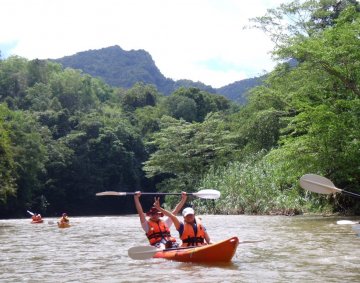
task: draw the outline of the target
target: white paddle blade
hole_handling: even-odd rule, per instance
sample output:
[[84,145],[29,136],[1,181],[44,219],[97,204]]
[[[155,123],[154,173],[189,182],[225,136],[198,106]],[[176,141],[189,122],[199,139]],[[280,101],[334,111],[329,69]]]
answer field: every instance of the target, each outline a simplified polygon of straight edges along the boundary
[[126,192],[122,192],[110,191],[104,191],[106,192],[102,192],[96,193],[96,196],[126,196],[127,194]]
[[138,247],[133,247],[128,250],[128,253],[129,257],[135,260],[140,260],[149,259],[153,257],[158,250],[156,247],[150,246],[136,246]]
[[314,192],[321,194],[329,194],[334,193],[341,192],[341,190],[335,187],[333,183],[328,179],[324,177],[314,174],[306,174],[300,178],[300,186],[305,189]]
[[207,199],[216,199],[220,198],[221,193],[219,191],[212,189],[206,189],[204,190],[200,190],[200,191],[196,193],[192,193],[192,195],[193,195],[200,198]]
[[28,210],[27,211],[28,213],[33,216],[34,214],[34,213]]
[[338,223],[336,224],[341,225],[355,225],[360,223],[360,222],[353,221],[349,220],[340,220],[336,222]]

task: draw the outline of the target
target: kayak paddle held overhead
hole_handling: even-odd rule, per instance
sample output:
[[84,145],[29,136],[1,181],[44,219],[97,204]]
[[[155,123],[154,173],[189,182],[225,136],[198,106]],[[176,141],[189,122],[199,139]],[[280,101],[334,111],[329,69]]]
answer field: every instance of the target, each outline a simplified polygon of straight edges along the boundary
[[[187,195],[192,195],[199,198],[206,199],[218,199],[221,195],[219,191],[212,189],[206,189],[193,193],[187,193]],[[108,191],[104,191],[106,192],[102,192],[96,193],[96,196],[122,196],[133,195],[136,193],[134,192],[124,192]],[[181,195],[181,193],[173,193],[153,192],[143,192],[140,194],[145,195],[154,195],[158,196],[165,195]]]
[[304,189],[321,194],[343,193],[352,196],[360,198],[360,195],[355,193],[343,190],[336,187],[332,182],[332,181],[324,177],[314,174],[305,174],[307,175],[303,175],[300,179],[300,186]]

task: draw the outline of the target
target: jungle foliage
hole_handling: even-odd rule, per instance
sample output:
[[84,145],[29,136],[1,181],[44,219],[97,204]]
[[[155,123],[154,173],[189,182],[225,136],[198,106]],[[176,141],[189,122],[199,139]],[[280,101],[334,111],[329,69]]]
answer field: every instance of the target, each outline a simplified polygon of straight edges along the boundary
[[[63,211],[79,215],[135,212],[132,199],[96,198],[94,193],[105,190],[182,192],[193,192],[203,188],[216,188],[223,194],[218,201],[192,200],[200,212],[232,214],[296,214],[308,212],[360,212],[360,205],[347,196],[322,196],[307,192],[299,187],[298,180],[303,174],[314,173],[328,177],[340,188],[360,194],[360,17],[358,1],[321,0],[317,1],[295,1],[270,10],[265,16],[253,19],[254,26],[267,32],[277,45],[272,54],[279,62],[276,68],[264,78],[263,84],[252,89],[245,105],[236,105],[223,97],[195,88],[181,88],[165,97],[152,85],[138,83],[127,89],[111,87],[99,79],[50,61],[30,60],[15,56],[0,61],[0,217],[20,217],[29,209],[49,215],[57,215]],[[173,197],[166,200],[169,207],[177,200]],[[296,66],[286,63],[291,58],[298,62]],[[148,199],[145,206],[151,206],[152,199]]]

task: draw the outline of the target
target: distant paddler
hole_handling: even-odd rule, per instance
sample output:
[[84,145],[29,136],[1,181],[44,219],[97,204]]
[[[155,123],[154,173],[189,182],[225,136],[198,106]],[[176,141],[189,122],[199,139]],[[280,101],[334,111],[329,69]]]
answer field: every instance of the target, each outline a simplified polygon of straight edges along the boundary
[[32,219],[31,223],[34,224],[43,223],[43,220],[41,214],[34,213],[31,218]]
[[59,228],[66,228],[70,227],[70,223],[67,213],[63,213],[62,216],[57,223]]

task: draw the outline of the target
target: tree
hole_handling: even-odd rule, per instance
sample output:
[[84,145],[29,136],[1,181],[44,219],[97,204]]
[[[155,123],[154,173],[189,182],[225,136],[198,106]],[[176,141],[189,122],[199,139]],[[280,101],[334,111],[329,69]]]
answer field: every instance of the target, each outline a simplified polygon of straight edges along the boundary
[[124,108],[129,111],[134,111],[135,109],[144,107],[149,106],[155,106],[157,102],[159,95],[155,87],[151,85],[146,85],[142,83],[137,83],[130,89],[126,91],[125,92],[121,97],[121,101]]
[[10,195],[14,195],[16,191],[16,186],[15,182],[16,176],[14,156],[13,155],[11,142],[9,130],[6,124],[7,117],[9,116],[11,111],[4,104],[0,104],[0,177],[0,204],[6,204],[7,200]]
[[293,45],[294,40],[301,40],[313,36],[321,32],[328,27],[333,26],[340,13],[348,7],[355,7],[356,11],[359,12],[359,3],[354,0],[323,0],[317,1],[309,0],[302,2],[296,0],[286,4],[281,4],[277,9],[268,9],[266,14],[263,16],[250,19],[253,23],[252,27],[258,28],[264,31],[276,45],[275,51],[284,47]]
[[179,120],[166,116],[161,119],[161,130],[153,135],[153,139],[149,144],[157,149],[151,154],[149,159],[144,164],[144,170],[148,177],[160,176],[164,180],[162,186],[167,190],[193,190],[196,186],[204,174],[210,167],[224,165],[229,159],[229,157],[232,153],[232,144],[226,136],[226,129],[224,129],[223,117],[219,114],[208,115],[203,123],[190,123],[183,120]]
[[186,121],[191,122],[196,120],[197,118],[197,108],[196,104],[194,100],[190,98],[181,96],[169,96],[166,100],[165,104],[167,109],[170,116],[175,118],[176,119],[183,119]]
[[47,152],[44,143],[44,136],[46,136],[46,130],[39,125],[31,114],[20,111],[8,111],[4,127],[8,133],[8,137],[11,142],[11,151],[13,160],[7,156],[7,162],[14,165],[14,173],[10,173],[14,178],[14,188],[16,188],[16,196],[9,197],[5,207],[6,212],[16,214],[25,207],[39,206],[37,198],[41,194],[42,188],[41,178],[44,173],[45,164],[47,160]]
[[170,115],[176,118],[182,118],[189,122],[194,121],[200,122],[204,120],[207,114],[211,112],[225,111],[230,108],[230,102],[225,97],[218,95],[208,93],[197,88],[185,88],[183,87],[176,90],[168,99],[169,100],[167,103]]
[[[282,46],[278,46],[274,52],[279,58],[294,58],[300,63],[294,68],[289,68],[284,65],[279,65],[273,73],[269,76],[265,86],[254,91],[258,97],[278,97],[284,106],[276,109],[282,111],[282,120],[285,126],[280,129],[281,136],[278,148],[271,151],[269,155],[271,161],[283,165],[282,170],[289,175],[299,178],[303,173],[314,172],[328,176],[337,183],[350,190],[357,191],[359,187],[359,158],[360,146],[358,142],[360,137],[359,118],[359,93],[360,77],[359,68],[360,44],[358,38],[360,31],[360,14],[358,10],[358,5],[346,5],[326,24],[322,24],[322,29],[317,28],[316,32],[309,32],[307,37],[294,32]],[[319,14],[319,7],[325,3],[321,1],[313,4],[318,8],[308,10],[308,26],[313,25],[314,21],[313,13]],[[335,207],[340,208],[342,203],[335,203]],[[324,15],[330,11],[324,10]]]

